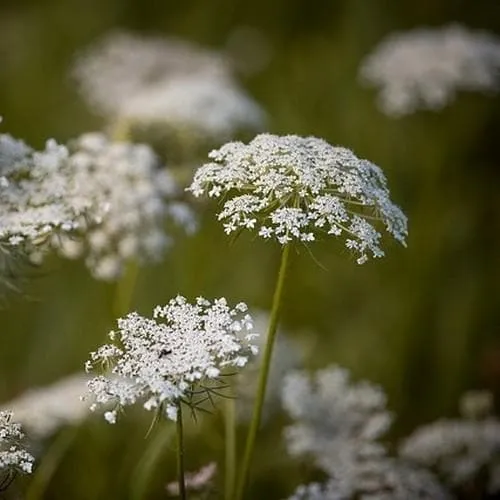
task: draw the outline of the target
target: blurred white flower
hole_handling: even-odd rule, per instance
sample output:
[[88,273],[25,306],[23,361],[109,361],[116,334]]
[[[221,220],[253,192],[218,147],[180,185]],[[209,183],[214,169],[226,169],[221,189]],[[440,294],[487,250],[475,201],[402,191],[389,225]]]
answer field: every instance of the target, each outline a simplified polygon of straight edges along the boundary
[[[303,360],[303,356],[298,345],[283,332],[281,328],[278,328],[266,389],[263,412],[263,419],[269,416],[280,407],[282,387],[285,377],[289,372],[300,368]],[[236,386],[238,417],[243,420],[247,420],[251,418],[261,365],[261,355],[255,357],[238,377]],[[260,352],[266,343],[269,320],[269,314],[262,312],[253,312],[252,315],[255,331],[261,333],[256,339],[256,343],[259,347]]]
[[386,397],[381,388],[368,382],[352,383],[346,370],[334,366],[318,372],[313,380],[302,372],[291,373],[285,380],[283,391],[283,406],[294,420],[293,424],[285,429],[285,437],[289,452],[294,456],[310,455],[318,467],[329,475],[329,479],[324,485],[314,484],[299,487],[291,498],[295,500],[302,499],[333,500],[446,499],[447,495],[432,474],[389,457],[385,446],[378,441],[390,427],[392,418],[386,409]]
[[[407,460],[434,470],[450,487],[457,488],[473,483],[480,475],[486,480],[488,493],[492,494],[500,491],[500,422],[496,417],[488,416],[484,413],[469,412],[471,404],[471,394],[466,394],[460,408],[466,411],[462,419],[442,419],[416,429],[402,444],[399,451],[400,455]],[[481,409],[485,410],[484,399],[481,403]],[[473,394],[472,398],[477,398],[477,394]]]
[[[185,486],[188,491],[197,492],[203,491],[210,487],[217,472],[217,465],[214,461],[196,471],[197,472],[189,472],[185,474]],[[179,488],[178,481],[174,481],[166,485],[166,487],[168,494],[174,496],[179,496]]]
[[211,161],[198,169],[189,190],[197,197],[204,195],[215,198],[223,198],[223,208],[217,217],[223,221],[226,234],[246,229],[256,230],[264,238],[273,238],[283,245],[293,240],[306,242],[314,241],[319,233],[344,237],[346,247],[358,253],[358,263],[363,264],[369,256],[380,257],[385,254],[380,246],[381,235],[375,227],[376,221],[380,221],[388,232],[404,245],[407,233],[407,219],[400,209],[391,202],[385,176],[379,167],[366,160],[357,158],[350,150],[340,147],[333,147],[324,140],[312,137],[282,136],[260,134],[247,145],[240,142],[231,142],[209,154]]
[[183,297],[179,296],[170,301],[166,306],[156,306],[152,320],[133,313],[118,321],[118,331],[109,333],[112,344],[104,345],[91,354],[91,359],[86,364],[87,371],[93,370],[96,364],[111,369],[111,373],[97,376],[88,383],[89,390],[95,397],[94,409],[101,404],[114,404],[116,408],[106,414],[106,421],[113,423],[119,408],[142,400],[145,409],[150,410],[158,408],[168,419],[177,420],[177,404],[188,402],[193,394],[203,392],[205,383],[220,379],[221,374],[226,367],[239,368],[245,366],[250,356],[257,353],[257,347],[251,342],[254,337],[252,319],[246,312],[246,305],[241,303],[231,309],[223,297],[212,302],[198,297],[193,305]]
[[0,411],[0,471],[17,471],[25,473],[31,473],[33,465],[34,459],[31,454],[20,446],[20,442],[24,436],[21,430],[20,424],[13,422],[12,419],[13,414],[9,411]]
[[77,231],[53,239],[52,243],[65,257],[74,258],[83,254],[87,265],[97,279],[112,280],[119,277],[127,260],[138,259],[143,261],[160,259],[164,251],[172,242],[165,228],[165,221],[174,222],[192,233],[195,227],[194,216],[186,205],[174,200],[179,191],[173,176],[161,164],[149,146],[122,142],[110,142],[103,134],[92,133],[81,136],[71,144],[71,154],[67,161],[68,175],[65,195],[81,216]]
[[0,193],[2,200],[0,207],[0,244],[21,248],[38,260],[45,251],[53,247],[66,257],[75,258],[83,255],[93,275],[98,279],[111,280],[119,277],[127,259],[158,260],[172,241],[165,229],[165,221],[173,222],[191,232],[195,229],[195,220],[189,208],[175,199],[180,191],[170,172],[161,166],[158,159],[149,146],[121,142],[111,143],[102,133],[83,134],[68,147],[58,145],[54,140],[48,141],[44,151],[36,152],[9,136],[0,136]]
[[89,377],[84,374],[77,374],[65,378],[46,387],[31,389],[3,406],[9,409],[16,415],[16,419],[29,434],[30,438],[35,438],[39,439],[49,437],[61,427],[65,425],[75,425],[84,420],[89,414],[88,404],[80,400],[81,396],[85,391]]
[[406,32],[390,34],[363,62],[360,69],[360,77],[364,82],[379,88],[379,105],[387,115],[398,116],[412,113],[419,109],[439,110],[453,100],[457,91],[463,90],[489,92],[497,92],[500,86],[500,38],[490,33],[471,30],[456,24],[439,28],[419,28]]
[[59,165],[66,162],[69,156],[68,150],[51,139],[47,142],[45,150],[40,152],[33,151],[23,143],[3,134],[0,138],[0,172],[2,176],[0,191],[2,202],[0,206],[0,241],[11,246],[28,247],[28,251],[43,247],[50,239],[51,235],[56,232],[64,233],[75,230],[78,226],[78,219],[80,212],[73,207],[66,196],[67,186],[66,173]]
[[207,50],[190,43],[171,38],[141,37],[123,33],[115,33],[107,36],[78,58],[74,70],[82,95],[98,112],[115,120],[124,120],[142,125],[164,124],[174,129],[186,129],[191,132],[217,139],[226,139],[239,130],[262,128],[264,115],[259,106],[245,94],[235,81],[228,61],[219,52]]
[[364,483],[364,492],[360,488],[356,488],[354,483],[349,484],[342,479],[329,478],[325,484],[314,483],[300,486],[288,500],[451,500],[452,498],[431,473],[425,470],[406,466],[394,460],[387,459],[379,462],[366,462],[365,467],[365,472],[370,481]]
[[140,93],[130,98],[124,103],[121,115],[129,121],[142,124],[159,123],[164,123],[175,129],[185,129],[204,137],[222,140],[230,139],[236,131],[249,129],[254,130],[261,130],[264,119],[264,114],[260,107],[251,99],[229,77],[195,76],[190,75],[169,78],[166,82],[150,87],[147,93]]

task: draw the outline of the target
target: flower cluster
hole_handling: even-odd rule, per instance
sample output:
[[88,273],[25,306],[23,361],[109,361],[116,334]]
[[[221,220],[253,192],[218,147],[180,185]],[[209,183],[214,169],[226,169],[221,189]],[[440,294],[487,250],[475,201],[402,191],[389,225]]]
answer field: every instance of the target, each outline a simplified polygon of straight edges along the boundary
[[165,231],[165,220],[169,220],[186,228],[188,232],[194,230],[195,222],[192,214],[186,205],[175,200],[178,190],[177,185],[169,171],[160,167],[158,159],[148,146],[122,142],[112,143],[103,134],[91,133],[82,136],[71,144],[71,154],[66,161],[69,171],[66,195],[75,209],[82,214],[78,226],[80,230],[53,239],[53,243],[63,255],[70,258],[85,255],[87,265],[96,278],[107,280],[116,279],[121,273],[127,259],[158,260],[171,241]]
[[68,148],[49,140],[44,151],[37,152],[9,136],[0,136],[0,192],[2,199],[0,210],[0,242],[11,247],[21,247],[33,256],[50,248],[56,248],[63,256],[72,258],[84,255],[88,267],[96,278],[108,280],[115,279],[120,275],[125,261],[132,258],[158,259],[170,242],[164,227],[166,218],[190,231],[194,230],[194,219],[187,205],[174,201],[179,189],[169,171],[161,168],[158,160],[149,146],[110,142],[103,134],[91,133],[76,139]]
[[363,62],[360,71],[360,76],[363,81],[380,88],[379,103],[382,110],[388,115],[399,116],[413,113],[419,108],[436,110],[442,108],[452,100],[457,91],[464,90],[490,92],[499,90],[500,50],[500,38],[488,33],[470,31],[459,25],[455,24],[436,29],[421,28],[406,32],[393,34],[383,41]]
[[212,302],[200,297],[192,304],[179,295],[164,306],[156,306],[152,320],[133,313],[118,321],[118,330],[110,333],[111,344],[104,345],[94,352],[85,366],[88,372],[98,365],[111,368],[111,373],[97,376],[88,383],[89,389],[96,399],[95,409],[99,404],[115,404],[115,408],[105,413],[105,418],[110,422],[114,423],[119,408],[142,400],[147,411],[158,407],[169,419],[176,420],[178,404],[182,401],[188,402],[194,391],[203,391],[204,383],[219,379],[225,368],[239,368],[246,364],[250,355],[257,353],[257,347],[251,342],[254,337],[252,319],[246,312],[246,304],[240,303],[231,309],[223,297]]
[[461,407],[466,410],[474,409],[464,414],[462,419],[442,419],[419,428],[403,442],[400,448],[400,455],[411,462],[433,469],[451,488],[456,489],[472,484],[480,475],[485,479],[487,494],[494,494],[500,492],[500,423],[497,418],[483,414],[482,418],[477,418],[477,409],[484,410],[485,395],[466,394],[463,399]]
[[2,202],[0,209],[0,241],[9,246],[24,246],[31,250],[44,245],[55,231],[68,232],[76,229],[78,215],[65,197],[67,184],[64,171],[60,167],[61,162],[67,161],[68,150],[52,140],[48,141],[44,151],[36,152],[24,144],[8,135],[0,135],[0,191]]
[[8,411],[0,411],[0,471],[17,471],[25,473],[31,473],[34,459],[27,451],[20,447],[19,442],[24,436],[21,430],[20,424],[12,422],[12,412]]
[[115,33],[106,37],[91,48],[77,60],[74,72],[83,95],[100,113],[115,119],[143,125],[162,124],[175,130],[186,129],[199,135],[217,139],[226,139],[238,130],[253,130],[261,128],[264,116],[259,106],[247,96],[234,79],[228,62],[219,54],[176,39],[144,38],[123,33]]
[[309,455],[313,457],[317,466],[329,475],[329,479],[324,485],[314,484],[299,487],[292,499],[315,499],[319,500],[336,499],[386,500],[393,499],[444,499],[448,496],[430,473],[388,456],[386,447],[378,441],[390,427],[392,418],[386,409],[386,396],[380,388],[367,382],[351,383],[347,371],[334,367],[317,372],[314,382],[302,372],[291,374],[285,381],[283,392],[283,405],[295,422],[284,431],[289,451],[293,455]]
[[31,438],[36,438],[40,439],[49,437],[64,425],[76,425],[86,418],[89,413],[87,404],[81,401],[80,396],[85,390],[89,377],[84,374],[77,374],[65,378],[47,387],[31,389],[5,405],[15,414],[17,420],[29,434]]
[[369,256],[380,257],[385,254],[380,246],[381,235],[374,224],[379,220],[388,232],[404,245],[407,232],[407,219],[400,209],[390,201],[386,180],[381,169],[369,161],[358,158],[347,148],[332,146],[323,140],[314,137],[284,136],[260,134],[247,145],[240,142],[231,142],[209,154],[211,161],[197,170],[189,190],[197,197],[205,194],[212,198],[224,198],[223,210],[218,214],[227,235],[243,229],[256,230],[262,238],[275,238],[282,246],[294,240],[305,242],[314,241],[319,233],[345,238],[346,247],[358,254],[358,263],[364,263]]

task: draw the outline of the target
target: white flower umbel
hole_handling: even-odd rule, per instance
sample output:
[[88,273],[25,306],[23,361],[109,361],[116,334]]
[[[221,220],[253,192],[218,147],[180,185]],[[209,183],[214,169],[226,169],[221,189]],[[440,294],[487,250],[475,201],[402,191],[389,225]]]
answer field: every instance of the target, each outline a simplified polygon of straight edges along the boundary
[[0,138],[0,194],[2,201],[0,208],[0,241],[11,246],[28,247],[28,251],[46,248],[51,236],[56,232],[66,233],[74,230],[78,227],[79,209],[73,206],[67,196],[68,185],[67,180],[67,170],[59,167],[67,161],[69,155],[68,150],[52,140],[48,141],[44,151],[36,152],[9,136],[3,134]]
[[191,75],[168,78],[168,80],[150,88],[147,93],[141,93],[127,100],[123,105],[122,115],[128,122],[145,125],[152,124],[165,125],[175,130],[185,130],[202,137],[207,137],[214,140],[228,140],[241,130],[251,130],[256,131],[262,129],[264,118],[264,114],[260,107],[228,76],[223,77],[210,75]]
[[382,389],[368,382],[351,383],[347,371],[334,366],[318,372],[314,380],[302,372],[292,373],[285,381],[283,392],[283,405],[295,422],[284,430],[289,452],[294,456],[311,455],[317,466],[329,475],[329,479],[325,485],[314,484],[300,487],[291,499],[353,499],[371,500],[408,499],[443,499],[448,496],[431,474],[389,457],[385,446],[378,441],[390,427],[392,419],[386,408],[386,397]]
[[379,105],[386,114],[396,116],[410,114],[419,109],[439,110],[448,104],[455,96],[456,92],[462,90],[488,92],[497,92],[500,86],[500,38],[492,34],[480,31],[471,31],[457,24],[453,24],[439,28],[419,28],[406,32],[390,34],[363,62],[360,69],[360,78],[366,83],[379,88]]
[[41,439],[49,437],[64,425],[77,425],[89,415],[88,404],[81,400],[81,396],[85,391],[89,377],[84,374],[77,374],[64,378],[49,386],[29,390],[6,404],[4,408],[9,408],[15,415],[17,420],[28,433],[31,438]]
[[12,421],[12,412],[8,411],[0,411],[0,473],[6,471],[8,472],[17,471],[30,474],[32,470],[34,459],[30,453],[20,446],[20,442],[24,436],[21,430],[21,425]]
[[130,124],[145,126],[160,124],[175,130],[188,131],[211,139],[226,140],[239,130],[257,130],[262,127],[264,115],[261,109],[238,85],[234,79],[232,69],[225,58],[219,52],[207,50],[190,43],[175,39],[154,37],[146,38],[123,33],[114,33],[104,38],[77,60],[74,72],[84,98],[100,113],[115,121],[126,121]]
[[54,238],[52,242],[65,257],[72,258],[83,256],[94,277],[105,280],[115,280],[121,275],[125,262],[130,259],[149,260],[159,260],[172,240],[166,232],[165,222],[174,222],[190,231],[194,230],[195,223],[192,213],[185,204],[175,201],[175,197],[180,192],[170,172],[162,166],[151,148],[145,145],[109,141],[103,134],[92,133],[81,136],[70,145],[71,154],[67,160],[68,177],[66,187],[66,195],[77,212],[81,213],[78,230],[64,236]]
[[152,320],[133,313],[118,321],[118,330],[110,333],[111,344],[104,345],[94,352],[86,365],[86,370],[93,370],[96,365],[110,368],[110,372],[96,377],[89,382],[89,390],[95,397],[96,403],[93,408],[100,404],[114,404],[115,408],[105,414],[107,420],[114,424],[119,408],[141,401],[146,410],[158,408],[169,419],[176,420],[178,406],[182,400],[188,403],[193,394],[203,392],[206,384],[219,380],[225,369],[243,367],[251,355],[256,354],[258,348],[251,342],[254,337],[251,317],[246,313],[247,307],[242,302],[231,309],[223,297],[212,302],[200,297],[192,304],[179,295],[164,306],[156,306]]
[[[461,404],[462,410],[467,410],[462,419],[442,419],[416,429],[402,444],[399,451],[402,457],[412,462],[432,469],[442,478],[444,482],[454,489],[466,488],[471,484],[485,482],[485,493],[492,494],[500,492],[500,421],[492,416],[484,416],[484,401],[470,401],[471,395],[467,394]],[[478,406],[481,406],[481,418],[476,418]],[[476,408],[470,408],[479,402]],[[477,399],[476,393],[473,398]]]
[[145,37],[123,32],[114,32],[105,36],[80,54],[77,58],[73,72],[83,96],[98,112],[107,116],[120,116],[123,108],[127,101],[147,92],[158,84],[171,78],[199,73],[214,75],[227,75],[229,69],[223,57],[216,52],[207,50],[190,43],[175,38]]
[[381,169],[369,161],[357,158],[349,149],[332,146],[320,138],[261,134],[247,145],[240,142],[231,142],[209,154],[211,161],[198,169],[189,190],[197,197],[204,195],[223,199],[223,209],[217,216],[223,223],[227,235],[243,229],[255,230],[262,238],[274,238],[283,246],[292,241],[311,242],[321,235],[329,235],[344,238],[346,247],[358,255],[358,263],[364,263],[369,256],[380,257],[385,254],[380,246],[381,234],[376,228],[378,220],[403,245],[407,234],[407,219],[400,209],[390,201],[385,177]]
[[330,478],[324,484],[314,483],[299,486],[292,496],[287,500],[452,500],[452,496],[439,484],[433,474],[425,470],[408,467],[396,461],[389,459],[379,463],[367,462],[365,470],[366,476],[370,478],[367,490],[362,491],[353,484],[340,479]]
[[[384,455],[384,447],[375,441],[383,436],[390,426],[393,419],[386,409],[386,397],[382,389],[368,382],[350,383],[348,371],[334,366],[317,372],[314,382],[306,373],[295,372],[286,377],[283,389],[283,404],[285,409],[296,422],[284,430],[290,453],[294,455],[311,454],[322,469],[334,473],[339,468],[336,463],[337,457],[340,462],[348,456],[353,459],[355,454],[360,457]],[[349,449],[349,453],[341,454],[340,449]]]

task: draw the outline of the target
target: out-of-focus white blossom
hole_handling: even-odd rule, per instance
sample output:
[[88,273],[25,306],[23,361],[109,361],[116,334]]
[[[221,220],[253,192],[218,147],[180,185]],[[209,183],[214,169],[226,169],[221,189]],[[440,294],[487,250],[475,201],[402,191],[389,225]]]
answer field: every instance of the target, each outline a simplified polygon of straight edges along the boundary
[[130,259],[149,260],[159,260],[171,242],[165,226],[166,220],[185,227],[188,232],[194,231],[195,224],[193,215],[185,204],[175,201],[178,190],[177,184],[169,171],[162,167],[149,146],[121,142],[111,142],[102,133],[85,134],[71,144],[71,155],[68,160],[70,169],[66,195],[82,215],[78,225],[81,230],[53,239],[53,243],[65,257],[74,258],[83,254],[87,265],[97,279],[111,280],[119,277],[126,261]]
[[367,490],[361,491],[355,484],[333,478],[328,479],[325,484],[314,483],[300,486],[288,500],[451,500],[452,498],[431,473],[425,470],[406,466],[394,460],[388,460],[366,463],[365,475],[371,479],[363,484]]
[[73,142],[69,149],[49,140],[44,151],[36,152],[8,136],[0,136],[0,193],[2,200],[0,207],[0,241],[11,246],[27,247],[27,252],[34,256],[50,248],[56,248],[64,257],[73,258],[83,256],[93,275],[98,279],[111,280],[119,277],[126,261],[130,259],[151,260],[159,259],[171,240],[166,232],[165,222],[169,221],[181,225],[191,232],[194,228],[194,219],[186,205],[175,201],[175,196],[180,192],[170,172],[160,166],[159,161],[149,146],[118,142],[110,142],[102,133],[85,134]]
[[0,411],[0,471],[16,471],[31,474],[34,460],[33,456],[20,446],[20,442],[24,436],[21,430],[21,425],[12,421],[12,412],[8,411]]
[[[214,461],[196,471],[197,472],[189,472],[185,474],[185,486],[188,491],[197,492],[204,491],[210,487],[217,472],[217,465]],[[175,496],[179,496],[179,486],[178,481],[174,481],[169,483],[166,488],[169,495]]]
[[149,88],[147,93],[140,93],[123,103],[122,116],[131,122],[146,124],[153,123],[164,123],[175,129],[185,129],[200,135],[222,140],[231,138],[236,131],[248,129],[255,130],[261,129],[264,119],[264,115],[260,107],[251,99],[229,77],[197,76],[182,76],[169,78],[167,82],[163,82],[154,87]]
[[347,371],[334,366],[318,372],[314,379],[301,372],[292,373],[285,380],[283,391],[283,406],[294,420],[293,424],[285,429],[285,436],[289,452],[296,456],[308,455],[312,457],[319,468],[328,474],[329,478],[325,485],[314,484],[299,487],[291,499],[337,500],[446,499],[447,494],[431,474],[389,457],[385,446],[378,441],[390,427],[392,419],[386,408],[386,397],[382,389],[368,382],[351,383]]
[[246,312],[246,305],[241,303],[231,309],[223,297],[212,302],[200,297],[192,304],[179,295],[164,306],[156,306],[152,320],[133,313],[118,321],[118,330],[110,333],[111,344],[104,345],[91,354],[91,358],[86,364],[87,371],[93,370],[97,364],[112,371],[93,378],[88,385],[90,391],[95,397],[94,409],[101,404],[114,404],[115,408],[106,414],[106,421],[114,423],[119,408],[142,401],[145,409],[150,410],[158,408],[168,419],[177,420],[177,405],[182,401],[188,401],[195,389],[202,392],[204,383],[219,379],[224,369],[229,367],[238,368],[245,366],[250,356],[257,353],[257,347],[251,342],[254,337],[252,319]]
[[240,142],[231,142],[209,154],[211,161],[198,169],[189,190],[197,197],[204,195],[223,199],[223,209],[217,216],[223,223],[227,235],[243,229],[255,230],[262,238],[273,238],[283,245],[295,240],[307,243],[316,239],[319,234],[331,235],[344,238],[346,247],[358,254],[358,263],[363,264],[369,256],[380,257],[385,254],[380,246],[381,235],[376,228],[376,222],[380,221],[388,232],[404,245],[407,234],[407,219],[400,209],[390,201],[386,179],[381,169],[369,161],[357,158],[349,149],[332,146],[325,141],[314,137],[284,136],[260,134],[247,145]]
[[60,168],[61,164],[65,164],[69,157],[68,149],[52,140],[47,142],[45,150],[40,152],[33,151],[22,142],[4,134],[0,139],[0,170],[2,181],[0,185],[0,194],[2,201],[0,208],[0,241],[13,247],[18,246],[27,247],[32,250],[36,247],[40,248],[50,240],[51,235],[56,232],[65,233],[76,230],[78,226],[78,219],[81,213],[79,207],[73,206],[67,196],[67,169]]
[[239,130],[256,130],[262,127],[264,115],[259,106],[245,94],[235,81],[228,61],[218,52],[207,50],[190,43],[171,38],[141,37],[123,33],[115,33],[106,37],[92,47],[77,60],[74,73],[84,97],[97,111],[116,120],[123,120],[142,125],[163,124],[174,129],[186,130],[211,138],[226,140]]
[[376,442],[390,427],[392,419],[386,408],[386,397],[382,389],[368,382],[350,383],[348,371],[335,367],[317,372],[314,382],[304,372],[294,372],[285,379],[283,390],[283,404],[285,409],[296,422],[285,430],[285,434],[289,451],[294,455],[311,454],[322,469],[334,474],[338,467],[335,462],[337,456],[340,463],[345,458],[342,454],[342,449],[347,450],[352,457],[355,453],[360,457],[384,455],[384,447]]
[[[473,483],[480,475],[485,479],[487,492],[491,494],[500,492],[500,422],[497,418],[476,413],[465,413],[462,419],[441,419],[417,429],[402,443],[399,451],[401,456],[407,460],[433,470],[452,488],[459,488]],[[468,409],[471,397],[477,398],[477,394],[466,394],[465,398],[469,400],[461,403],[461,409]]]
[[[263,411],[263,418],[268,417],[280,407],[282,387],[285,377],[289,372],[300,368],[303,358],[298,345],[283,332],[279,327],[277,334],[273,351],[273,356],[267,383]],[[239,418],[246,420],[250,419],[252,415],[252,409],[257,389],[259,373],[261,366],[261,355],[253,359],[238,377],[237,384],[237,405]],[[252,313],[255,331],[262,333],[255,339],[260,351],[266,343],[268,326],[269,322],[269,314],[262,312]]]
[[89,377],[83,374],[77,374],[65,378],[49,386],[29,390],[5,405],[15,414],[17,420],[29,434],[31,438],[43,438],[48,437],[64,425],[76,425],[89,415],[88,404],[80,400],[81,396],[85,391]]
[[439,28],[420,28],[405,32],[391,34],[364,60],[360,69],[360,76],[364,82],[379,88],[379,105],[387,115],[398,116],[412,113],[419,109],[439,110],[453,100],[457,91],[463,90],[487,92],[497,92],[500,85],[500,38],[490,33],[471,30],[456,24]]

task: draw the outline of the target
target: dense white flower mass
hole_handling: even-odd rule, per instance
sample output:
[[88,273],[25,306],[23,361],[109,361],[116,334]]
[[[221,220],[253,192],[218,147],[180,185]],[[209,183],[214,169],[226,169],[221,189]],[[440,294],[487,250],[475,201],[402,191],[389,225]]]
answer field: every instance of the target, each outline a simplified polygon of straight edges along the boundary
[[333,367],[318,372],[314,380],[301,372],[292,373],[285,381],[283,392],[283,405],[295,422],[284,431],[289,452],[296,456],[307,455],[312,457],[319,468],[328,474],[329,478],[325,485],[313,484],[299,487],[291,499],[341,500],[438,499],[448,498],[446,494],[431,474],[389,457],[385,446],[378,441],[390,427],[392,419],[386,408],[386,396],[380,388],[368,382],[351,383],[347,370]]
[[[475,417],[469,414],[464,414],[462,419],[442,419],[419,428],[403,442],[400,448],[400,455],[409,461],[433,469],[448,484],[455,489],[466,485],[481,476],[486,480],[488,493],[493,494],[500,491],[500,421],[496,418],[491,416]],[[462,401],[462,408],[469,409],[470,405],[470,396],[466,395],[466,401]]]
[[82,214],[79,225],[82,230],[54,239],[53,243],[65,257],[77,257],[83,253],[87,265],[96,278],[110,280],[119,277],[127,260],[133,258],[144,260],[158,260],[171,242],[165,227],[166,220],[184,227],[190,232],[194,230],[195,222],[192,214],[185,204],[175,201],[179,189],[170,172],[161,166],[151,148],[145,145],[109,141],[102,133],[84,134],[71,145],[71,155],[68,160],[70,171],[66,195],[71,200],[71,204]]
[[228,61],[218,52],[207,50],[190,43],[171,38],[141,37],[123,33],[114,33],[106,37],[92,47],[77,60],[74,72],[84,98],[100,113],[110,117],[144,125],[160,123],[175,128],[186,129],[210,137],[226,139],[236,131],[248,129],[254,130],[262,127],[264,115],[259,106],[245,94],[234,79]]
[[112,368],[110,373],[97,376],[88,383],[89,390],[95,397],[94,409],[101,404],[114,404],[114,408],[104,416],[111,423],[115,423],[118,410],[122,407],[141,401],[147,410],[158,408],[168,418],[176,421],[178,404],[182,401],[188,402],[195,390],[203,392],[203,383],[218,380],[225,368],[240,368],[246,364],[250,356],[256,354],[258,348],[251,342],[256,334],[252,333],[253,325],[245,304],[240,303],[231,309],[223,297],[212,302],[200,297],[192,305],[184,297],[178,296],[164,306],[156,306],[152,320],[133,313],[118,321],[118,330],[110,333],[111,344],[104,345],[94,352],[86,365],[87,371],[94,369],[95,365]]
[[360,77],[367,83],[379,88],[379,103],[382,110],[388,115],[399,116],[413,113],[419,108],[437,110],[443,108],[453,99],[457,91],[463,90],[489,92],[497,92],[500,85],[500,38],[492,34],[480,31],[471,31],[457,24],[454,24],[440,28],[419,28],[407,32],[391,34],[364,60],[360,69]]
[[316,239],[320,233],[344,238],[346,247],[358,254],[358,263],[364,263],[369,256],[380,257],[385,254],[380,246],[381,234],[376,228],[376,222],[380,221],[388,232],[404,245],[407,232],[407,219],[400,209],[390,201],[386,179],[381,169],[369,161],[357,158],[349,149],[332,146],[325,141],[316,137],[282,136],[261,133],[247,145],[240,142],[231,142],[209,154],[211,161],[198,169],[189,190],[197,197],[203,195],[224,200],[223,209],[217,216],[223,223],[227,234],[245,229],[256,230],[261,237],[275,239],[283,245],[295,240],[307,243]]
[[8,411],[0,411],[0,471],[17,471],[25,473],[31,473],[34,459],[30,453],[20,446],[20,442],[24,436],[21,430],[21,425],[12,421],[12,412]]
[[124,102],[121,115],[133,123],[164,123],[175,129],[186,129],[204,136],[225,139],[229,139],[235,131],[248,129],[255,130],[261,129],[264,121],[264,114],[260,107],[251,99],[229,77],[195,76],[170,77],[167,81],[148,89],[147,93],[139,93]]
[[5,135],[0,136],[0,192],[2,200],[0,207],[0,242],[11,247],[21,247],[32,254],[54,248],[65,257],[72,258],[83,256],[94,277],[111,281],[119,277],[127,260],[136,258],[143,261],[158,260],[171,242],[164,223],[171,222],[192,232],[196,223],[191,212],[186,205],[175,200],[179,189],[171,174],[162,166],[151,148],[145,145],[109,141],[102,133],[83,134],[68,147],[59,145],[52,140],[48,141],[44,152],[33,151],[21,142]]
[[77,374],[65,378],[47,387],[31,389],[5,404],[15,415],[17,420],[29,434],[31,438],[44,438],[49,437],[61,427],[65,425],[74,425],[79,423],[89,415],[88,405],[79,398],[85,391],[89,377],[84,374]]
[[439,484],[434,476],[426,470],[407,467],[393,460],[388,459],[380,462],[366,462],[365,474],[370,479],[365,483],[367,490],[361,491],[341,479],[329,478],[325,484],[315,483],[299,486],[289,500],[451,500],[452,498]]
[[65,164],[69,156],[68,150],[52,140],[48,141],[44,151],[36,152],[26,146],[22,141],[18,141],[4,134],[0,139],[0,193],[2,201],[0,208],[0,241],[11,246],[39,247],[48,242],[51,235],[57,231],[64,233],[75,230],[78,226],[78,218],[82,212],[80,207],[73,206],[67,196],[67,170],[61,168],[61,164]]

